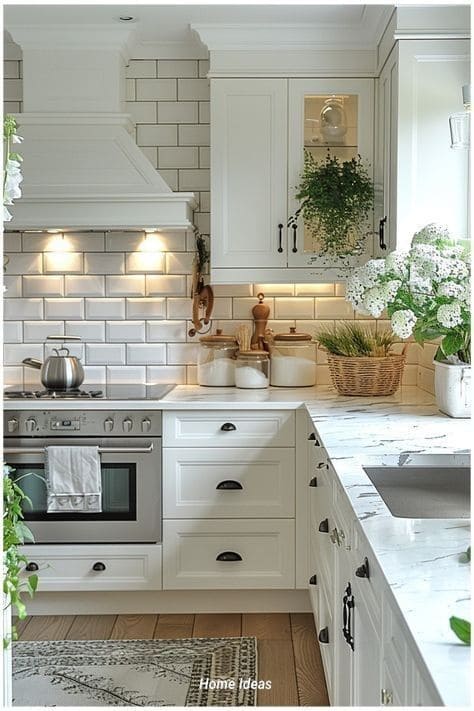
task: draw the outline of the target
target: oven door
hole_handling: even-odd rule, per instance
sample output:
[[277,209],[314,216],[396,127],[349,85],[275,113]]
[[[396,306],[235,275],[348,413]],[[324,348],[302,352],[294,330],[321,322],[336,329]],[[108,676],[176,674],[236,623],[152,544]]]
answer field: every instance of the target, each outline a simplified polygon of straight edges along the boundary
[[[121,543],[140,542],[155,543],[161,541],[161,438],[105,439],[85,438],[80,440],[67,438],[27,439],[5,440],[5,461],[14,470],[11,474],[31,501],[23,506],[25,519],[34,536],[36,543]],[[102,482],[102,513],[81,513],[47,514],[44,448],[49,445],[78,446],[98,446],[100,451]]]

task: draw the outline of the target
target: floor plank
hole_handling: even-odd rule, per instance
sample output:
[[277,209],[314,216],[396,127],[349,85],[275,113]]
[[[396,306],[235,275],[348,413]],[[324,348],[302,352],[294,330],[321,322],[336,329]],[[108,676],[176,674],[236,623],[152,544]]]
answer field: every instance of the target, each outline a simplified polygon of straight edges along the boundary
[[258,640],[258,680],[271,681],[272,685],[271,690],[258,690],[258,706],[298,706],[298,695],[295,670],[292,642],[283,640]]
[[241,614],[233,614],[207,613],[205,614],[196,614],[193,631],[193,638],[203,637],[207,638],[212,637],[237,637],[241,635]]
[[158,614],[145,614],[143,615],[118,615],[110,635],[110,639],[152,639],[158,618]]
[[67,639],[82,640],[108,639],[115,624],[116,615],[77,615],[66,636]]
[[328,706],[329,702],[320,652],[315,629],[312,613],[291,613],[291,627],[294,651],[296,676],[300,706]]
[[45,641],[65,639],[75,619],[75,615],[61,616],[45,616],[35,616],[31,617],[29,622],[23,631],[20,641],[28,641],[45,640]]
[[154,639],[180,639],[191,638],[193,635],[194,619],[195,618],[194,614],[160,614],[158,620],[154,633]]
[[291,641],[291,630],[290,617],[288,613],[244,613],[242,616],[242,636],[254,636],[258,639],[273,640],[282,640]]

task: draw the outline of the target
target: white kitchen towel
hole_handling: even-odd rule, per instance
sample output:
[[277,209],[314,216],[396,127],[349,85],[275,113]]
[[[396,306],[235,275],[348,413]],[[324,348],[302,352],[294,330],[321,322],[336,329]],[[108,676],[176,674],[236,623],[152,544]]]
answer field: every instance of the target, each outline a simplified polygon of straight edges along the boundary
[[48,497],[47,508],[47,513],[67,513],[71,512],[84,513],[97,513],[102,511],[101,463],[97,446],[48,446],[45,453],[46,461],[46,477]]

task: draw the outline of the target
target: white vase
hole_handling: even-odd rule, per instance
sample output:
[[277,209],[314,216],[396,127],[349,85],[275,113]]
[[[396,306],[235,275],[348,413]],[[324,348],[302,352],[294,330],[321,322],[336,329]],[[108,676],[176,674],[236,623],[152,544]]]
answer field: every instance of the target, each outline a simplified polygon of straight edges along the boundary
[[472,400],[471,383],[471,366],[467,364],[453,364],[442,362],[434,361],[435,369],[435,391],[436,401],[440,411],[454,418],[469,418],[471,415],[471,404]]

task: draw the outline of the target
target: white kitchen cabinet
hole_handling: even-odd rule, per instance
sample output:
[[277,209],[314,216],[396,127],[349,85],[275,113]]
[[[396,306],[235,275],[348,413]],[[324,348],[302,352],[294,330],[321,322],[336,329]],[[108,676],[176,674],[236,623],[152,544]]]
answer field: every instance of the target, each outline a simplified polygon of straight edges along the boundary
[[464,238],[469,237],[468,192],[468,151],[450,149],[449,115],[462,109],[462,86],[470,82],[470,64],[469,41],[461,39],[414,39],[397,41],[383,67],[377,83],[375,174],[376,196],[376,229],[383,227],[385,250],[378,245],[377,254],[381,256],[396,248],[405,249],[409,247],[413,234],[428,223],[447,225],[453,236]]
[[[321,245],[315,243],[301,218],[288,225],[288,218],[300,206],[295,196],[304,162],[304,150],[311,152],[318,161],[324,161],[328,152],[344,160],[360,155],[370,163],[369,172],[373,170],[374,79],[309,79],[217,78],[211,80],[211,174],[213,199],[211,210],[211,282],[218,283],[324,281],[344,278],[349,267],[368,258],[373,252],[373,221],[369,219],[367,245],[363,255],[344,259],[321,255]],[[337,139],[326,139],[321,131],[320,116],[326,102],[336,96],[343,106],[347,121],[347,133]]]

